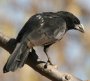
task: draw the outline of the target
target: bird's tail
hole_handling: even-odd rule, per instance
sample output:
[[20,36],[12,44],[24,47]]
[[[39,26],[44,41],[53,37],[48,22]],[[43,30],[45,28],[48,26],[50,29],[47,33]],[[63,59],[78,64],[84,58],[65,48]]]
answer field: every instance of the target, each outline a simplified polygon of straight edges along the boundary
[[8,60],[3,69],[4,74],[5,73],[10,71],[14,71],[19,68],[21,68],[24,64],[29,54],[29,49],[26,44],[20,43],[18,43],[14,51],[10,56]]

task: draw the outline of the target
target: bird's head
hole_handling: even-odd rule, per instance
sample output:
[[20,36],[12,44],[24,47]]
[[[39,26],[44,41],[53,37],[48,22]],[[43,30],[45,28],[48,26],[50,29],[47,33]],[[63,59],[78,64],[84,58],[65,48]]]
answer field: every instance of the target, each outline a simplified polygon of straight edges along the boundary
[[79,31],[83,33],[84,33],[84,27],[80,22],[80,21],[76,16],[69,12],[63,11],[61,11],[57,13],[61,14],[64,19],[65,19],[68,31],[69,30],[74,29]]

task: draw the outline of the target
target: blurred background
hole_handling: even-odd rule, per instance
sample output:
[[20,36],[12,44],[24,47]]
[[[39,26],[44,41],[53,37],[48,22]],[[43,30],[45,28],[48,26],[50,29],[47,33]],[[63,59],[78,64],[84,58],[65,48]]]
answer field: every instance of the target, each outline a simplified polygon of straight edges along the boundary
[[[53,64],[58,65],[58,69],[61,71],[66,72],[68,72],[83,80],[85,80],[90,79],[90,26],[90,0],[0,0],[0,32],[1,32],[12,38],[13,36],[15,39],[20,30],[28,19],[33,15],[37,13],[50,11],[54,12],[55,11],[60,11],[62,10],[71,12],[77,16],[81,21],[85,28],[85,33],[83,34],[77,31],[69,31],[60,42],[58,42],[50,47],[48,53],[53,63]],[[0,81],[50,81],[48,79],[36,72],[31,68],[27,65],[23,65],[25,66],[21,69],[18,69],[18,70],[14,72],[10,72],[5,74],[3,74],[3,67],[7,60],[9,56],[9,53],[0,47]],[[47,60],[43,58],[46,58],[45,54],[39,53],[40,58],[44,59],[45,61]],[[39,48],[38,50],[40,52],[41,52]]]

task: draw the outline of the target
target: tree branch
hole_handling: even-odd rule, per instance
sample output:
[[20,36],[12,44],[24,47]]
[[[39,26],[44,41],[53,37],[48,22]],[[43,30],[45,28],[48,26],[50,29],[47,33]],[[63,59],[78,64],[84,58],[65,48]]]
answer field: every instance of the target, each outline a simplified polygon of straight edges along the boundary
[[[62,71],[58,71],[54,66],[50,65],[51,64],[46,65],[46,62],[42,61],[41,62],[39,58],[38,60],[38,57],[34,50],[33,49],[32,53],[30,53],[26,62],[26,64],[27,64],[31,67],[36,71],[40,73],[42,75],[53,81],[83,81],[79,79],[70,74],[61,72]],[[11,54],[13,51],[16,45],[16,43],[15,39],[11,38],[11,39],[3,34],[1,32],[0,34],[0,46],[6,50]]]

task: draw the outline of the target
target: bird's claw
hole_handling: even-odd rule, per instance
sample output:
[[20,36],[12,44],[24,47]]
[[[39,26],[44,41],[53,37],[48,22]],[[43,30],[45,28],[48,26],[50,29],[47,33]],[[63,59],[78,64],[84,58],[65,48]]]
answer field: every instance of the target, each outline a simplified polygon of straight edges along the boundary
[[46,64],[48,64],[53,65],[53,64],[49,59]]
[[45,67],[46,69],[49,64],[54,68],[57,69],[59,67],[57,65],[51,64],[53,63],[49,60],[48,60],[45,65]]

